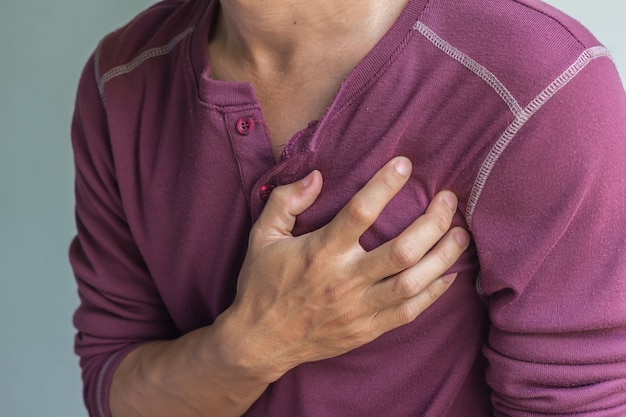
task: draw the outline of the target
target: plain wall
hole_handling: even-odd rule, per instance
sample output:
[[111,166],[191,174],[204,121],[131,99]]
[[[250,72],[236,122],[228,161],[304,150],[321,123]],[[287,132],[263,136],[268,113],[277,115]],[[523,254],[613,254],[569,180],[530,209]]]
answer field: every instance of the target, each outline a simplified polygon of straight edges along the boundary
[[[130,19],[136,12],[153,2],[149,0],[55,0],[17,0],[0,5],[0,417],[86,417],[81,395],[80,372],[72,348],[74,332],[71,322],[71,315],[77,304],[75,285],[67,260],[67,248],[74,233],[73,212],[73,171],[69,130],[76,85],[83,65],[101,36]],[[626,32],[621,18],[626,15],[626,4],[610,0],[550,0],[586,24],[613,52],[622,75],[626,75]]]
[[74,233],[73,202],[73,168],[69,131],[77,82],[83,66],[102,35],[120,25],[153,1],[147,0],[2,0],[0,7],[0,417],[85,417],[77,357],[73,353],[73,330],[71,316],[78,303],[74,280],[67,259],[68,245]]

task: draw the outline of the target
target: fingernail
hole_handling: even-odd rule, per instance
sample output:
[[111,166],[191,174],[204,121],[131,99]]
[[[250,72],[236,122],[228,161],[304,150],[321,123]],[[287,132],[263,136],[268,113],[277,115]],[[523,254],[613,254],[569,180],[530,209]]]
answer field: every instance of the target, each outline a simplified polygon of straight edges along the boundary
[[312,171],[312,172],[302,179],[301,182],[304,188],[306,188],[310,186],[312,184],[313,180],[313,175],[315,171]]
[[448,283],[451,283],[456,279],[457,275],[458,274],[455,273],[451,274],[445,275],[441,277],[442,279],[443,280]]
[[469,235],[463,230],[455,230],[454,232],[454,236],[455,240],[459,246],[464,247],[468,245],[469,243]]
[[405,158],[397,158],[394,162],[393,166],[395,171],[400,175],[406,177],[410,175],[411,171],[411,165],[409,160]]
[[451,192],[444,192],[442,196],[445,202],[451,209],[456,210],[457,204],[457,200],[455,195]]

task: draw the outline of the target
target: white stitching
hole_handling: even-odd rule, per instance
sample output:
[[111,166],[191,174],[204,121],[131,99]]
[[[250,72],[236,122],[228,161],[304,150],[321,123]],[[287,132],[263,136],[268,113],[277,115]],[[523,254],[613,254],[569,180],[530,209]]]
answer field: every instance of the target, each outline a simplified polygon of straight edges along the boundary
[[513,114],[517,116],[522,111],[521,107],[513,96],[494,74],[470,57],[444,40],[431,29],[423,23],[419,21],[414,25],[414,29],[418,31],[439,49],[477,75],[493,88],[496,93],[500,96],[510,109]]
[[467,224],[471,227],[474,213],[476,206],[490,174],[493,168],[501,155],[527,121],[551,98],[561,89],[566,85],[588,64],[593,60],[600,57],[611,57],[610,53],[605,47],[597,46],[584,51],[576,61],[540,93],[530,103],[516,118],[507,128],[491,150],[482,165],[476,178],[468,203],[466,213],[466,218]]
[[116,77],[130,72],[137,68],[142,63],[146,60],[152,58],[168,54],[176,45],[196,28],[192,27],[186,30],[175,37],[168,43],[164,46],[152,48],[145,51],[128,63],[115,67],[106,72],[98,81],[98,88],[100,92],[102,100],[104,101],[104,84],[112,79]]

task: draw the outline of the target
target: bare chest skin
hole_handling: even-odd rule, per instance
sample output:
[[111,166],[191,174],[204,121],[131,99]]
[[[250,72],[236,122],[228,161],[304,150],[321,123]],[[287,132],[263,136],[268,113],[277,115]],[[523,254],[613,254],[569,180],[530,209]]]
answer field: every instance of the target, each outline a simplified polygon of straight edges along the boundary
[[[333,99],[338,88],[333,84],[326,84],[320,81],[315,89],[305,85],[297,86],[255,86],[269,132],[274,156],[277,162],[286,143],[298,132],[306,128],[311,121],[318,120],[322,118]],[[310,84],[315,84],[313,80]]]

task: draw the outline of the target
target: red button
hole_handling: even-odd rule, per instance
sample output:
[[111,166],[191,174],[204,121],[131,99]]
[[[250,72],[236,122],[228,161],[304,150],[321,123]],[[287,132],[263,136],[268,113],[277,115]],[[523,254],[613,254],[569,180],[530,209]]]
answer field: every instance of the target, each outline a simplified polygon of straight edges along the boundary
[[268,200],[272,192],[275,188],[276,187],[270,184],[266,184],[261,187],[259,193],[260,198],[264,201]]
[[242,135],[246,135],[250,134],[254,126],[254,121],[250,118],[242,118],[237,121],[236,126],[237,131]]

